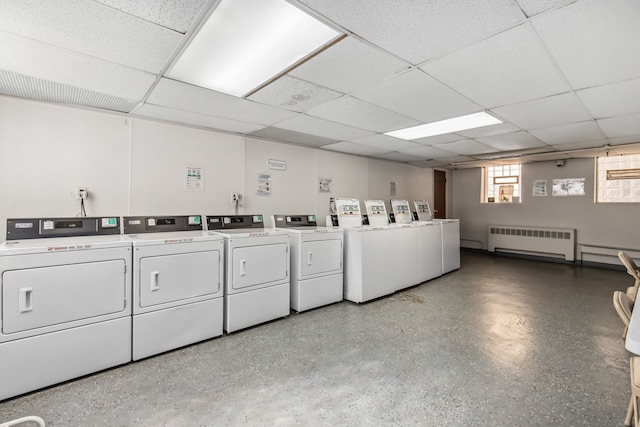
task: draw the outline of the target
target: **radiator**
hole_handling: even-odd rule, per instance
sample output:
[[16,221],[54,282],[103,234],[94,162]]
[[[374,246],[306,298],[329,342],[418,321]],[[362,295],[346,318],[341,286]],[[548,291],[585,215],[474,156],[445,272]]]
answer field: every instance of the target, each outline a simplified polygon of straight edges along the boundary
[[501,251],[508,251],[524,253],[532,253],[536,255],[562,255],[568,261],[574,261],[575,253],[575,229],[570,229],[548,228],[542,227],[520,226],[490,225],[488,228],[488,249],[490,252]]

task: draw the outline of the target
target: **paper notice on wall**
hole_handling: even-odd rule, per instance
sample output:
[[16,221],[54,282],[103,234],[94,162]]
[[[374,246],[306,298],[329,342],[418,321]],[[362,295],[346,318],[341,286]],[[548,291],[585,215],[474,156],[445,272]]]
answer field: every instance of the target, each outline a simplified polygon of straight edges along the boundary
[[581,196],[585,195],[585,178],[579,178],[575,179],[554,179],[553,183],[552,196]]
[[535,180],[533,183],[533,187],[532,196],[537,197],[541,197],[547,196],[547,181],[545,180]]
[[186,172],[185,191],[197,191],[204,192],[204,168],[197,166],[186,166]]
[[319,186],[319,192],[324,193],[331,193],[332,182],[332,178],[318,178]]
[[271,174],[265,173],[257,173],[257,189],[256,194],[258,195],[267,196],[271,194]]

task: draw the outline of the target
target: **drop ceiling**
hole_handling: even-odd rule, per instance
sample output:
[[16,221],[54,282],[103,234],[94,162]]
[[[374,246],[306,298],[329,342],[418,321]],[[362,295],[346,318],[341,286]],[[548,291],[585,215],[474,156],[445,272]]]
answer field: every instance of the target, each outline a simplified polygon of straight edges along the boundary
[[[449,0],[292,0],[288,1],[347,36],[244,99],[166,78],[167,71],[217,5],[219,0],[149,0],[137,2],[122,0],[5,0],[0,18],[0,94],[120,112],[124,114],[174,122],[304,146],[412,164],[419,167],[473,167],[498,161],[535,161],[600,155],[605,152],[640,152],[640,2],[633,0],[494,0],[464,2]],[[481,111],[487,112],[502,120],[502,124],[410,141],[388,137],[386,132]]]

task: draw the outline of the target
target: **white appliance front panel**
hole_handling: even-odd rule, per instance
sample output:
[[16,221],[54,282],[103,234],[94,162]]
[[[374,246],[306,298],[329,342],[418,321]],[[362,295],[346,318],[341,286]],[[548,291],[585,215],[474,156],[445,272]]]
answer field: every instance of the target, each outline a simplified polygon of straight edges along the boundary
[[111,320],[7,342],[0,343],[0,401],[5,399],[115,366],[131,361],[131,315],[113,320]]
[[420,235],[418,227],[408,226],[399,226],[392,229],[394,240],[394,248],[393,255],[396,261],[394,262],[396,278],[395,276],[396,287],[397,291],[421,283],[420,274],[420,263],[421,265],[419,246],[419,239]]
[[290,283],[285,283],[258,289],[252,290],[231,295],[227,295],[226,300],[224,328],[226,332],[232,332],[289,315],[290,311]]
[[442,231],[440,225],[435,223],[423,223],[417,227],[420,231],[420,251],[421,281],[426,281],[442,275]]
[[209,250],[205,251],[146,257],[141,257],[137,269],[134,285],[139,296],[137,308],[146,308],[202,296],[221,294],[222,289],[220,281],[221,275],[221,250]]
[[[230,257],[227,261],[230,269],[230,280],[227,284],[227,293],[233,293],[242,292],[249,289],[262,287],[289,280],[289,247],[288,242],[276,243],[266,243],[251,239],[255,245],[233,247],[230,252]],[[245,240],[244,244],[251,243]],[[288,235],[284,238],[288,241]]]
[[94,318],[105,315],[124,312],[127,305],[126,265],[124,259],[51,266],[4,271],[2,275],[2,333],[6,335],[84,319]]
[[328,275],[292,283],[291,288],[291,308],[297,312],[301,312],[307,310],[341,301],[343,300],[343,273]]
[[439,221],[442,228],[442,273],[444,274],[460,268],[460,239],[459,220],[449,219],[447,220]]
[[301,258],[299,261],[302,265],[301,272],[301,277],[306,277],[324,273],[338,272],[342,270],[343,252],[342,243],[342,239],[329,239],[327,240],[319,240],[307,241],[303,240],[302,245],[302,250],[300,254]]
[[195,303],[187,304],[133,316],[133,360],[137,360],[221,335],[223,331],[223,298],[219,297]]

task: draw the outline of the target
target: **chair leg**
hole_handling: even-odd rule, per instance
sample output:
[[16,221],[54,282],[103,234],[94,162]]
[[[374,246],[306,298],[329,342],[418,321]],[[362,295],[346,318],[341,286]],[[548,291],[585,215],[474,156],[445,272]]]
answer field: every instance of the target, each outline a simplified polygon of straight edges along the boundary
[[632,394],[629,404],[626,416],[624,423],[625,426],[630,427],[632,422],[634,408],[633,403],[634,397]]
[[625,325],[622,336],[623,339],[626,339],[627,332],[628,328],[629,327]]
[[640,427],[640,416],[638,412],[637,396],[634,394],[632,394],[633,412],[634,424],[636,427]]

